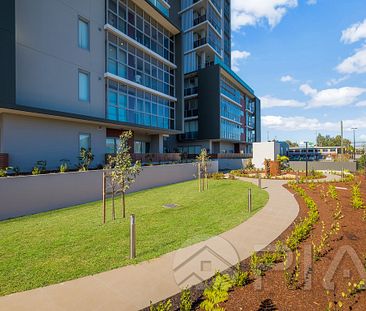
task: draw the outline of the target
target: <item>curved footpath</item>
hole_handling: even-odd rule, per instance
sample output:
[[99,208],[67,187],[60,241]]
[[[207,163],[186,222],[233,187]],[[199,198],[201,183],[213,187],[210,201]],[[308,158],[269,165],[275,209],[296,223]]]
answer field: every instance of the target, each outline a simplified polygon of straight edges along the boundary
[[[269,194],[269,200],[267,205],[246,221],[229,231],[208,240],[165,255],[159,258],[132,266],[128,266],[91,276],[25,292],[0,297],[0,310],[35,310],[39,311],[76,310],[80,311],[85,310],[137,310],[149,306],[150,301],[157,302],[178,293],[182,290],[177,283],[183,287],[187,284],[194,285],[212,276],[217,269],[225,270],[230,266],[249,257],[253,252],[264,248],[276,239],[294,220],[298,215],[299,207],[293,195],[284,188],[285,181],[269,180],[262,180],[262,186]],[[240,178],[240,179],[257,184],[257,180]],[[221,262],[216,265],[215,260]],[[191,272],[197,270],[195,274]]]

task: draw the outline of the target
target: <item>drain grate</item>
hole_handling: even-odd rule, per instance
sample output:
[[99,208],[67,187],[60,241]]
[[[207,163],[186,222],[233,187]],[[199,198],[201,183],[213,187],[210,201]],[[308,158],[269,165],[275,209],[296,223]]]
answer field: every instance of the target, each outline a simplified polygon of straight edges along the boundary
[[176,204],[165,204],[163,207],[170,209],[176,208],[179,206]]
[[274,311],[278,310],[277,308],[271,299],[267,299],[263,301],[262,302],[258,310],[259,311]]

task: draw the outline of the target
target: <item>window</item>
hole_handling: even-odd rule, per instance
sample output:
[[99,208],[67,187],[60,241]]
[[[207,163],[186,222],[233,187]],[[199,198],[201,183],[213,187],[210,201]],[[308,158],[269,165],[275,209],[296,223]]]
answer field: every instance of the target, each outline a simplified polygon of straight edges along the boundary
[[91,150],[91,136],[90,134],[82,133],[80,134],[79,135],[79,150],[83,149],[84,148],[86,150]]
[[89,23],[88,21],[84,19],[79,17],[78,24],[78,44],[80,48],[84,49],[89,50],[90,45],[89,42],[90,35],[89,32]]
[[84,71],[79,71],[79,78],[78,76],[79,82],[79,100],[85,102],[89,102],[90,100],[90,74]]
[[150,143],[141,141],[135,141],[134,144],[134,153],[138,154],[142,154],[149,153],[150,151]]

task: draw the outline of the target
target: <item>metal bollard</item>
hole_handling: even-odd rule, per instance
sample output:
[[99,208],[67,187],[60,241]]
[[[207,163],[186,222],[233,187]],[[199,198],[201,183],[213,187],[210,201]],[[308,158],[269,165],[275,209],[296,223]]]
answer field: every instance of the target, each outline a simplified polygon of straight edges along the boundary
[[135,259],[136,257],[136,238],[135,221],[135,216],[133,213],[130,217],[130,259]]
[[260,173],[258,176],[258,186],[261,190],[262,188],[262,179]]
[[248,212],[251,213],[252,211],[252,190],[250,187],[248,190]]

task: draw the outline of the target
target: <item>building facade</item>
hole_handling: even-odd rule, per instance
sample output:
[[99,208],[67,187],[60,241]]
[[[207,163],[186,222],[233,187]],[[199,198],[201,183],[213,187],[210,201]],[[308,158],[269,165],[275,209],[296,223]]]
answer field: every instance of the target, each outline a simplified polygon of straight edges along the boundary
[[106,154],[115,152],[119,135],[126,130],[132,130],[134,136],[131,142],[132,152],[136,154],[176,152],[198,153],[200,148],[205,147],[212,153],[235,153],[250,154],[252,142],[260,138],[260,103],[253,91],[230,69],[231,61],[230,0],[40,0],[3,0],[0,4],[0,86],[0,166],[17,166],[23,171],[30,171],[37,161],[46,160],[48,169],[57,169],[61,162],[67,160],[76,165],[81,148],[91,149],[95,157],[94,166],[104,165]]
[[5,0],[0,3],[1,78],[0,84],[0,154],[7,154],[10,166],[18,166],[22,170],[30,170],[38,160],[46,160],[50,169],[58,168],[61,160],[68,159],[72,163],[76,163],[81,147],[90,148],[95,156],[94,165],[103,165],[106,153],[114,152],[118,138],[123,130],[133,130],[134,136],[131,145],[134,153],[163,153],[164,137],[183,132],[183,76],[181,71],[183,58],[177,14],[175,18],[165,0],[33,0]]
[[179,151],[192,155],[199,153],[200,149],[204,147],[212,154],[235,154],[248,157],[252,155],[252,143],[260,140],[261,135],[260,128],[260,101],[255,95],[253,89],[246,84],[239,76],[232,71],[231,66],[231,5],[230,0],[174,0],[170,2],[179,3],[179,13],[181,20],[181,27],[183,35],[184,70],[184,134],[177,135],[177,146]]

